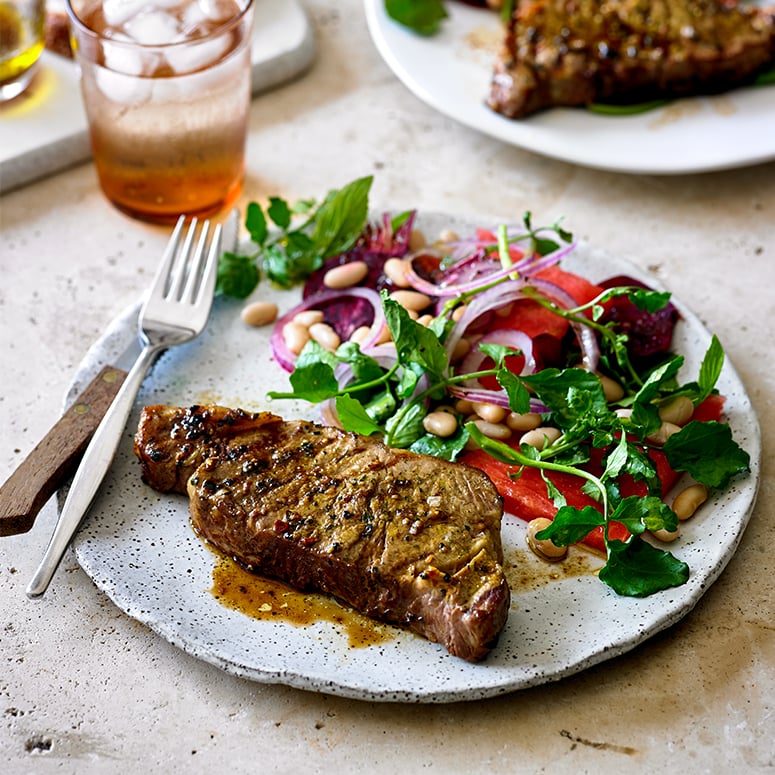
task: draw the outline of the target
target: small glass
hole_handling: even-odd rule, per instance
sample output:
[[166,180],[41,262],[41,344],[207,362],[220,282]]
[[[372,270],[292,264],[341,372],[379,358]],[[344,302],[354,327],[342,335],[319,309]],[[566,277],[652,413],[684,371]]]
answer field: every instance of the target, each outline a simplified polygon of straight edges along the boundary
[[251,44],[254,0],[66,0],[88,123],[93,156],[102,191],[116,207],[134,218],[162,223],[173,223],[181,214],[206,216],[227,208],[240,195],[244,174],[244,157],[251,89]]
[[30,83],[37,69],[37,64],[45,45],[45,0],[0,0],[0,102],[8,101],[22,93]]

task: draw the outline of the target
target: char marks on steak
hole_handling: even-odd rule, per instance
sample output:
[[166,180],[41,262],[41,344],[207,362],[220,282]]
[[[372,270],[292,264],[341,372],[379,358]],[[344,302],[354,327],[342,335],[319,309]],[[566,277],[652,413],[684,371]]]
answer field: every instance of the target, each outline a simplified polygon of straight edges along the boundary
[[747,83],[775,60],[775,12],[748,5],[740,6],[727,0],[518,0],[508,25],[504,46],[494,72],[488,102],[490,107],[510,118],[519,118],[553,106],[581,106],[596,102],[630,104],[654,99],[721,92]]
[[175,407],[154,406],[143,409],[134,444],[147,483],[161,492],[189,492],[193,528],[220,551],[258,573],[279,578],[302,590],[315,590],[334,595],[368,617],[404,626],[445,647],[454,655],[470,661],[481,660],[493,646],[507,619],[511,595],[504,575],[500,529],[503,502],[489,479],[477,469],[387,447],[376,440],[305,421],[285,421],[269,413],[254,413],[214,406]]

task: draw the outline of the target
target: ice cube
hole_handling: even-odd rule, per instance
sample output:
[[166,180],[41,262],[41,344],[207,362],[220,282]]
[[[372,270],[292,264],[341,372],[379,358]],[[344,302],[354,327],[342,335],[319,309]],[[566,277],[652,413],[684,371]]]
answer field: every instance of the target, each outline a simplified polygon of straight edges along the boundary
[[153,74],[160,60],[160,55],[154,52],[150,52],[139,49],[132,38],[120,32],[116,32],[111,37],[110,41],[106,41],[103,45],[103,55],[106,68],[115,72],[135,76]]
[[124,31],[135,41],[144,45],[155,45],[171,43],[178,40],[182,31],[178,19],[170,14],[162,10],[146,10],[129,19],[124,25]]
[[237,15],[238,7],[236,3],[231,0],[198,0],[197,4],[206,18],[215,21],[225,21]]
[[152,80],[110,71],[99,67],[96,73],[96,81],[98,87],[105,97],[114,102],[126,106],[134,106],[145,103],[150,99],[152,87]]
[[121,28],[127,20],[144,10],[148,4],[148,0],[104,0],[102,7],[104,16],[106,23],[109,28]]
[[222,58],[232,44],[231,35],[222,35],[216,38],[174,46],[164,52],[171,69],[177,74],[190,73],[210,66]]
[[194,32],[198,30],[209,20],[197,2],[187,3],[183,10],[182,21],[183,32],[186,37],[192,36]]

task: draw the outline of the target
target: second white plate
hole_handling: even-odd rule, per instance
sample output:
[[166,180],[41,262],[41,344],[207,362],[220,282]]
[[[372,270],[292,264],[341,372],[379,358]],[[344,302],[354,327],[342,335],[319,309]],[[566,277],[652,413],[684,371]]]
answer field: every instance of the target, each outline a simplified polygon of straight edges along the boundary
[[683,174],[739,167],[775,159],[775,87],[742,88],[719,96],[682,99],[661,108],[637,115],[606,116],[579,109],[557,108],[520,120],[510,120],[494,112],[485,104],[494,62],[502,34],[496,14],[455,2],[445,3],[449,16],[438,35],[428,38],[416,35],[392,21],[384,11],[384,0],[364,0],[369,29],[377,49],[398,78],[419,98],[438,111],[482,133],[542,155],[594,168],[628,173]]

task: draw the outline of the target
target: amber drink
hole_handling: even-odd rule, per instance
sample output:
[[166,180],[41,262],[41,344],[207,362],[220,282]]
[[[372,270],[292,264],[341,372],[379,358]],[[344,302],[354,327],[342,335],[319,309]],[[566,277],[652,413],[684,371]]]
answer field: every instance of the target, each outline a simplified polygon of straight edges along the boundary
[[116,207],[136,218],[159,222],[173,222],[181,214],[210,215],[229,206],[239,194],[244,174],[244,156],[251,88],[250,44],[254,0],[67,0],[95,166],[105,195]]

